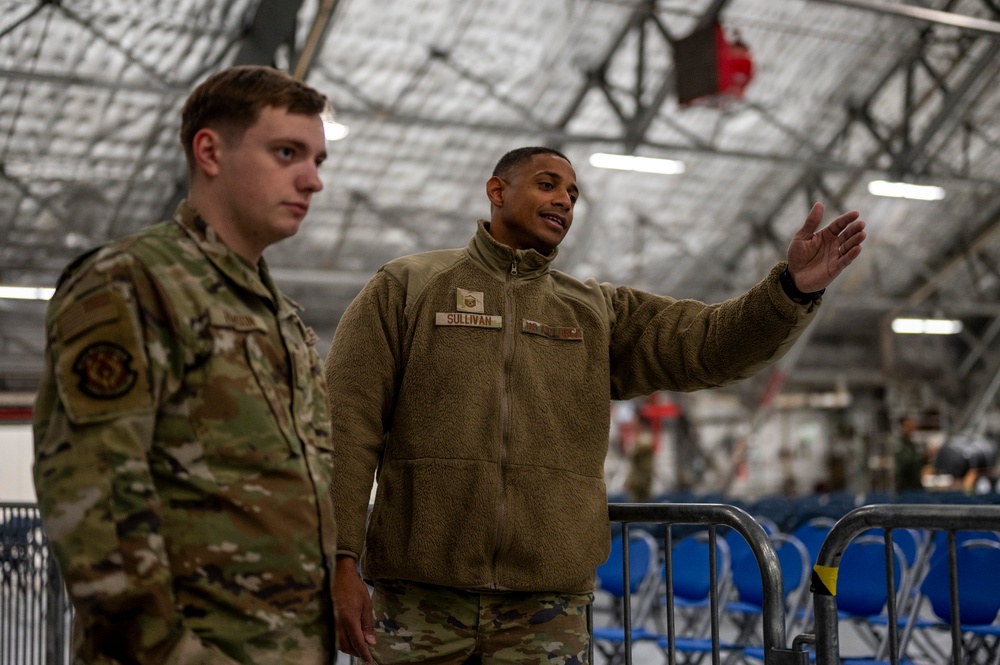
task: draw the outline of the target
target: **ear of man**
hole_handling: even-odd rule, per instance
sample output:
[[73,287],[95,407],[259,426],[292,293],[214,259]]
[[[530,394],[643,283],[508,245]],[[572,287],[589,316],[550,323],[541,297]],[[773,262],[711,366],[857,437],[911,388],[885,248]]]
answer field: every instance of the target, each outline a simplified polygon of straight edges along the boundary
[[493,206],[497,207],[502,206],[504,190],[506,183],[498,176],[491,176],[487,182],[486,189],[488,198]]
[[224,148],[222,136],[216,130],[208,128],[201,128],[194,136],[192,142],[194,160],[197,167],[206,177],[215,177],[219,172],[220,151]]

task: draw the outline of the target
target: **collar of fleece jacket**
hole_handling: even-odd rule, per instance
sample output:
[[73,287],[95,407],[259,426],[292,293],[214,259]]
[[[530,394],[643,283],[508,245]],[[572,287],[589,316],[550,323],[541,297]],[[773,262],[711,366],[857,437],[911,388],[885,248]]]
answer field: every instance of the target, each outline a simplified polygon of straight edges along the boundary
[[489,233],[489,224],[487,220],[480,219],[477,223],[477,232],[469,242],[468,251],[481,262],[501,275],[509,273],[516,266],[516,274],[522,278],[528,278],[540,276],[546,273],[549,269],[558,252],[558,248],[554,249],[549,255],[544,255],[533,249],[515,250],[495,240]]

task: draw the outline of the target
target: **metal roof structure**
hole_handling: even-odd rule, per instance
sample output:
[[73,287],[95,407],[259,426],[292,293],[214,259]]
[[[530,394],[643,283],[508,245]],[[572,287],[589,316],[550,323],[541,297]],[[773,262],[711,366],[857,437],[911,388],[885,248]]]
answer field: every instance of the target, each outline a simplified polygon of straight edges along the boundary
[[[184,0],[163,4],[113,0],[0,0],[0,284],[49,288],[75,254],[169,216],[185,191],[186,171],[177,135],[181,105],[192,87],[214,71],[234,63],[273,64],[302,77],[329,97],[349,136],[331,145],[323,181],[300,234],[265,253],[275,275],[327,346],[345,306],[382,263],[396,256],[435,248],[465,246],[477,218],[489,215],[484,185],[498,157],[515,146],[541,144],[559,147],[574,162],[582,192],[573,227],[555,263],[562,271],[711,303],[742,293],[779,260],[814,200],[827,204],[827,221],[840,211],[857,208],[870,226],[863,256],[828,290],[817,322],[778,368],[740,388],[748,400],[758,399],[767,384],[812,391],[846,387],[935,402],[968,423],[993,405],[1000,366],[1000,7],[997,0],[562,0],[492,2],[484,0]],[[677,102],[675,43],[716,18],[750,47],[756,72],[743,97],[683,106]],[[44,302],[0,299],[0,391],[31,393],[42,370]],[[587,161],[594,151],[682,159],[685,173],[670,176],[598,169]],[[897,315],[959,318],[964,331],[953,336],[893,335],[888,324]],[[877,179],[939,185],[947,195],[937,202],[874,197],[867,184]]]

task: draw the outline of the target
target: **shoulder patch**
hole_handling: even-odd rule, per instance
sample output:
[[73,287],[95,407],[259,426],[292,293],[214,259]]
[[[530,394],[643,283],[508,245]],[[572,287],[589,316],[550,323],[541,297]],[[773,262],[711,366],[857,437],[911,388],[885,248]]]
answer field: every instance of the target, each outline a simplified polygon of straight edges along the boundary
[[78,301],[71,303],[60,317],[58,324],[60,334],[63,339],[70,340],[94,326],[114,320],[118,315],[113,299],[108,291],[100,291]]
[[98,342],[88,346],[78,353],[73,362],[73,371],[79,377],[78,388],[84,394],[95,399],[116,399],[129,393],[136,385],[137,373],[133,366],[133,357],[123,346],[112,342]]
[[137,313],[131,302],[135,295],[111,287],[91,291],[74,303],[65,303],[50,322],[50,351],[53,365],[52,372],[60,400],[71,422],[78,424],[95,423],[148,411],[153,409],[148,362]]

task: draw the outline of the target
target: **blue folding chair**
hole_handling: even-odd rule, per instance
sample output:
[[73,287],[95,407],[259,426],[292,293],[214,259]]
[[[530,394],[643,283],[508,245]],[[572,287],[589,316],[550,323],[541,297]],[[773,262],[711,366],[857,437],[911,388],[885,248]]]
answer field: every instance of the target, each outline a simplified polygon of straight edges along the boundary
[[748,512],[756,519],[766,518],[772,521],[782,531],[786,532],[791,531],[788,527],[795,517],[791,501],[783,495],[777,494],[772,494],[760,498],[752,504]]
[[[763,640],[762,632],[759,628],[763,610],[763,586],[758,562],[751,552],[733,560],[733,585],[736,592],[736,599],[726,604],[726,615],[735,624],[737,633],[732,643],[744,651],[744,657],[754,658],[755,651],[761,647]],[[809,577],[811,572],[808,552],[802,542],[791,534],[778,533],[769,535],[775,546],[782,575],[785,598],[786,637],[796,634],[807,598]]]
[[[872,652],[869,657],[882,658],[884,649],[884,636],[878,628],[886,623],[880,618],[888,605],[889,589],[886,567],[886,555],[884,535],[871,534],[860,536],[850,543],[841,557],[836,586],[836,599],[839,618],[842,624],[846,623],[855,627],[858,633],[871,648]],[[900,547],[893,543],[892,551],[893,561],[893,592],[897,597],[903,584],[906,561]]]
[[[641,609],[633,614],[631,637],[633,642],[655,642],[666,654],[671,650],[693,657],[695,663],[699,656],[712,652],[713,646],[709,632],[711,604],[710,599],[711,586],[710,547],[708,532],[702,530],[684,538],[673,548],[670,557],[674,617],[680,617],[680,627],[675,624],[674,639],[670,640],[665,613],[671,611],[665,601],[666,562],[658,566],[657,578],[651,588],[645,579],[637,584],[637,593],[645,598],[640,603]],[[623,654],[626,633],[620,625],[594,628],[595,647],[611,662],[618,662]],[[729,574],[729,547],[720,537],[716,541],[716,573],[717,593],[722,596],[727,593]],[[652,600],[648,608],[646,604],[650,596]],[[720,644],[721,650],[728,647],[724,644]]]
[[[655,614],[658,633],[654,637],[669,660],[671,649],[692,658],[692,662],[697,662],[701,656],[713,652],[712,626],[710,537],[707,531],[701,531],[684,538],[672,550],[670,560],[670,571],[674,616],[681,619],[679,627],[675,622],[673,641],[664,620],[664,613],[671,610],[664,604],[658,604]],[[731,582],[731,558],[728,544],[725,538],[716,538],[716,612],[728,595]],[[668,579],[666,561],[661,568],[664,582]],[[719,641],[720,650],[731,649],[732,645]],[[658,594],[658,600],[667,600],[662,594]]]
[[[609,617],[608,624],[593,627],[594,646],[612,663],[621,658],[625,642],[624,612],[626,592],[624,569],[624,554],[623,539],[620,534],[613,537],[608,559],[596,569],[595,610],[599,600],[605,599]],[[652,604],[659,572],[659,549],[655,540],[649,533],[641,529],[629,529],[629,568],[628,583],[632,639],[637,640],[649,635],[643,625],[647,621]]]
[[810,567],[816,563],[819,551],[827,535],[832,528],[836,521],[829,517],[814,517],[802,524],[791,533],[802,542],[809,554],[810,562]]
[[[990,537],[968,539],[956,544],[958,614],[960,641],[959,647],[963,649],[966,662],[1000,664],[1000,624],[997,619],[1000,608],[1000,543]],[[953,616],[951,601],[951,582],[949,560],[946,552],[932,563],[920,587],[935,617],[940,620],[935,629],[950,630]]]

